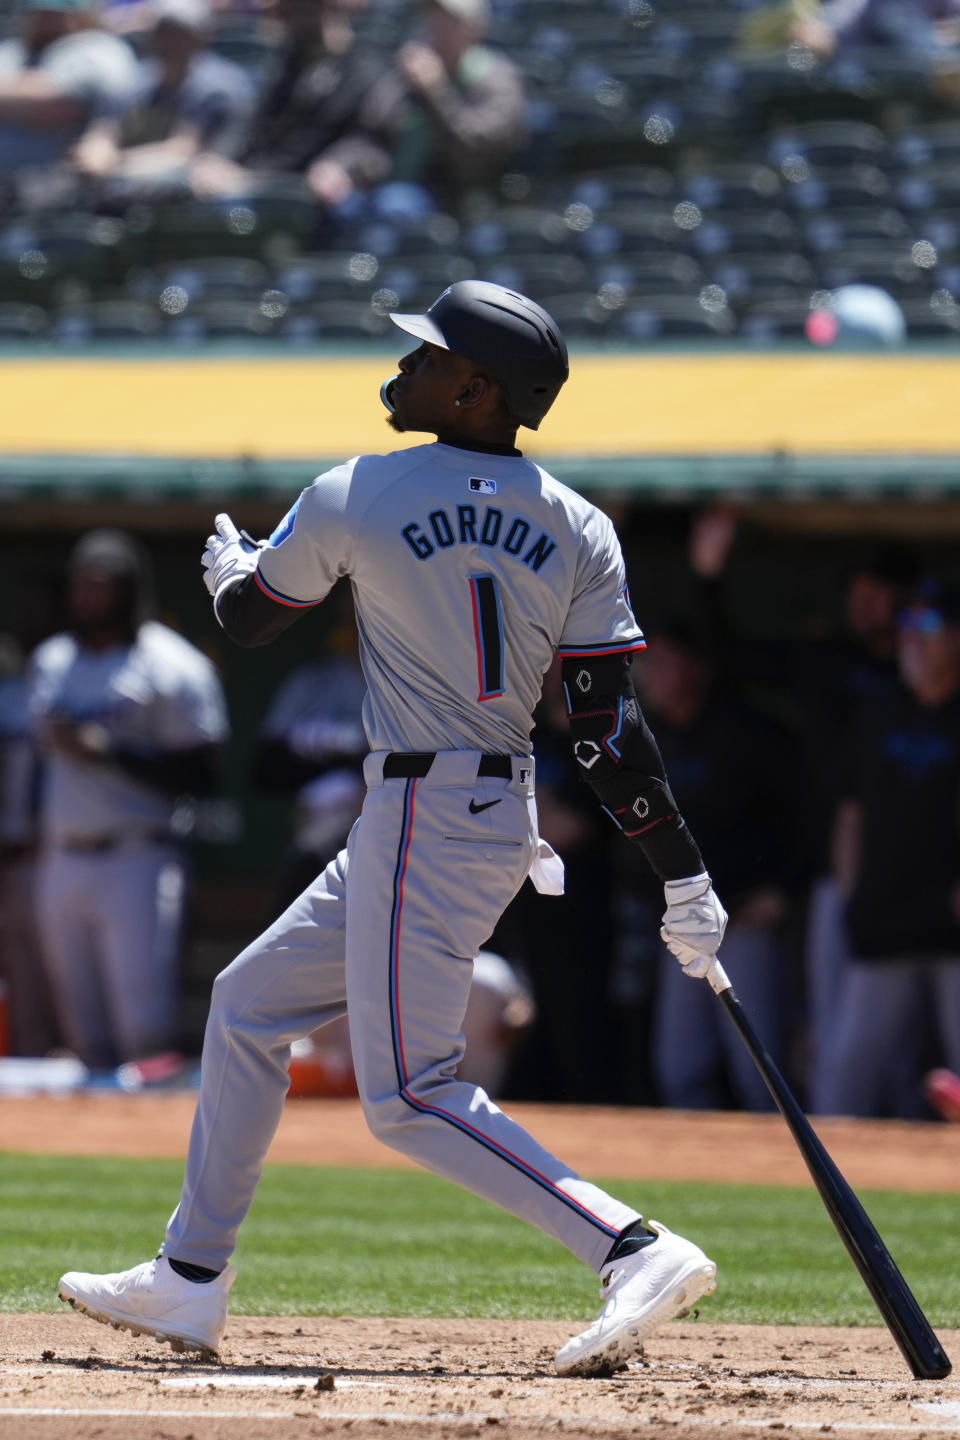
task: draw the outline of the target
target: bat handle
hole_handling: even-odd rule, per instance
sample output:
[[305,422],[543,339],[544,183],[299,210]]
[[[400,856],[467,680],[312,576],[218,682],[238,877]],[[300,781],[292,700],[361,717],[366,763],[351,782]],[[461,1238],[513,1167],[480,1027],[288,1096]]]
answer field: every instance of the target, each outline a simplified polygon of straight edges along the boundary
[[714,960],[705,977],[713,990],[718,995],[725,991],[732,989],[731,983],[718,959]]

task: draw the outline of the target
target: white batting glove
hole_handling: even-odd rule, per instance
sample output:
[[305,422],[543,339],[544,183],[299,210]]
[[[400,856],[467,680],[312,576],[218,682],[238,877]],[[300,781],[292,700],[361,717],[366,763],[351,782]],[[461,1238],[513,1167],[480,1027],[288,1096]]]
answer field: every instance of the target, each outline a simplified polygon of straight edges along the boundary
[[694,978],[705,978],[719,949],[727,923],[727,914],[713,890],[710,875],[704,872],[697,876],[665,882],[664,889],[667,908],[662,918],[661,939],[682,966],[685,974]]
[[218,514],[215,519],[215,533],[208,537],[201,561],[204,584],[214,600],[229,586],[237,582],[256,569],[259,552],[267,542],[255,542],[247,535],[238,531],[228,514]]

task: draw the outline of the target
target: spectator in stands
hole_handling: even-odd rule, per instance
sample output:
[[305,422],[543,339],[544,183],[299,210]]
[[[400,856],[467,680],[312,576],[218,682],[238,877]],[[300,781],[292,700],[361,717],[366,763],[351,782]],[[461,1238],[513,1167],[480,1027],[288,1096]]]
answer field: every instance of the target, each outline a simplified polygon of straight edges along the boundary
[[898,655],[904,686],[863,706],[851,727],[846,798],[838,811],[835,853],[838,886],[848,898],[847,922],[853,959],[848,965],[840,997],[836,1036],[826,1059],[820,1109],[830,1113],[917,1119],[928,1114],[922,1090],[931,1039],[939,1040],[942,1061],[955,1072],[960,1065],[960,593],[940,582],[921,583],[900,617]]
[[864,48],[894,48],[903,54],[938,60],[956,56],[960,45],[960,5],[957,0],[829,0],[818,12],[795,20],[791,29],[791,39],[826,61],[843,52]]
[[367,111],[371,90],[385,68],[382,59],[357,46],[347,11],[333,0],[278,0],[271,11],[284,35],[264,88],[252,127],[252,140],[237,162],[224,155],[202,154],[191,166],[191,184],[196,194],[203,197],[252,195],[269,187],[277,177],[300,177],[321,206],[335,208],[383,177],[389,138],[385,130],[374,126]]
[[[723,948],[723,964],[775,1060],[782,1060],[787,1038],[790,996],[782,936],[795,864],[796,758],[786,736],[768,717],[720,688],[711,658],[693,627],[672,619],[648,629],[648,648],[636,666],[645,711],[652,716],[662,755],[683,812],[713,856],[711,874],[725,894],[729,917]],[[706,1109],[732,1103],[757,1111],[772,1108],[767,1090],[708,986],[692,986],[662,950],[654,1015],[653,1063],[663,1103],[688,1109]],[[637,890],[654,898],[647,875],[636,873]]]
[[104,194],[121,202],[169,192],[185,186],[189,165],[203,152],[234,158],[246,146],[256,97],[253,82],[243,69],[208,48],[212,19],[207,0],[152,0],[148,11],[152,26],[144,40],[145,58],[140,62],[133,103],[126,115],[96,117],[74,148],[74,162],[79,172],[101,182]]
[[72,1050],[91,1068],[105,1068],[170,1052],[177,1040],[179,988],[177,959],[185,891],[185,863],[181,851],[178,800],[213,788],[217,751],[228,730],[219,680],[209,660],[169,627],[145,618],[149,583],[146,559],[130,535],[103,529],[80,538],[69,559],[67,596],[70,630],[50,637],[33,654],[29,678],[30,722],[44,761],[39,811],[40,847],[36,913],[62,1031]]
[[56,197],[54,170],[94,119],[121,116],[132,103],[138,64],[127,43],[100,27],[95,4],[88,0],[29,0],[21,21],[19,37],[0,43],[0,177],[19,175],[18,196],[19,202],[42,204]]
[[371,110],[390,128],[391,150],[383,178],[418,186],[440,203],[450,203],[468,187],[485,185],[496,179],[525,141],[525,89],[521,72],[506,55],[482,43],[491,20],[488,0],[426,0],[420,32],[397,50],[391,71],[371,98]]

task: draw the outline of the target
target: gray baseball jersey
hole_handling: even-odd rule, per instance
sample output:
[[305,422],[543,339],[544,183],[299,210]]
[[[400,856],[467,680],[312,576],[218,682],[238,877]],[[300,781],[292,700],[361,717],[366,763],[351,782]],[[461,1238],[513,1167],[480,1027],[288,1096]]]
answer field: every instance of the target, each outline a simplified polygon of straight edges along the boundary
[[[221,684],[210,661],[184,638],[160,623],[149,621],[140,626],[135,642],[99,652],[82,649],[70,634],[52,636],[33,653],[30,676],[31,708],[34,725],[55,714],[77,723],[101,723],[114,743],[145,754],[223,742],[228,732]],[[54,752],[45,759],[41,822],[44,839],[54,842],[70,837],[136,835],[163,829],[170,821],[173,801],[112,765],[86,764]]]
[[557,652],[565,656],[641,649],[644,641],[630,609],[618,539],[608,517],[528,460],[432,443],[384,455],[363,455],[319,477],[303,494],[275,531],[259,559],[257,582],[273,600],[304,608],[322,601],[338,578],[349,577],[353,583],[363,669],[368,689],[363,720],[371,749],[414,751],[476,749],[511,754],[529,754],[533,710],[540,696],[543,675]]
[[219,977],[214,987],[203,1058],[203,1077],[181,1201],[169,1224],[164,1249],[175,1257],[217,1269],[227,1262],[281,1113],[290,1043],[348,1011],[358,1089],[371,1130],[391,1146],[552,1234],[596,1269],[636,1211],[575,1174],[499,1110],[479,1088],[455,1078],[465,1048],[462,1028],[476,956],[527,875],[544,885],[529,734],[543,674],[558,650],[568,656],[630,652],[644,643],[629,606],[619,545],[610,519],[528,460],[435,443],[384,456],[364,455],[318,478],[301,496],[259,555],[256,584],[278,604],[303,608],[319,603],[340,576],[352,581],[366,683],[365,724],[372,752],[365,761],[366,799],[346,848],[284,914]]

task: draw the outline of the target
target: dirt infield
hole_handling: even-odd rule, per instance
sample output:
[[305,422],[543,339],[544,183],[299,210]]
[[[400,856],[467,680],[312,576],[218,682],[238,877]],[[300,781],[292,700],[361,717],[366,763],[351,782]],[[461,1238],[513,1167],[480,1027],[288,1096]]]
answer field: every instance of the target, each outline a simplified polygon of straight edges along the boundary
[[[886,1330],[712,1325],[706,1300],[701,1315],[669,1325],[649,1342],[645,1359],[611,1380],[560,1380],[552,1371],[553,1350],[577,1328],[569,1323],[237,1317],[229,1322],[221,1364],[201,1364],[171,1356],[169,1349],[72,1315],[0,1315],[0,1436],[5,1440],[128,1440],[312,1440],[319,1436],[414,1440],[494,1434],[513,1440],[543,1437],[670,1437],[674,1440],[751,1440],[756,1434],[827,1435],[837,1440],[890,1440],[960,1434],[960,1380],[915,1383]],[[515,1107],[510,1108],[541,1139],[589,1175],[802,1184],[806,1173],[779,1118]],[[63,1100],[0,1100],[0,1145],[4,1150],[182,1156],[193,1097],[85,1095]],[[831,1121],[818,1124],[822,1138],[856,1187],[960,1190],[960,1127]],[[369,1165],[398,1163],[369,1137],[353,1101],[290,1103],[270,1158],[280,1162]],[[948,1352],[960,1354],[960,1331],[940,1335]]]

